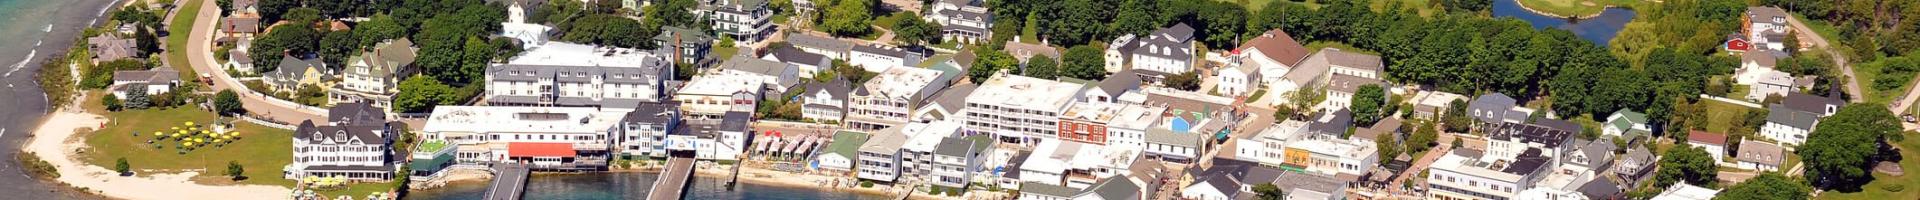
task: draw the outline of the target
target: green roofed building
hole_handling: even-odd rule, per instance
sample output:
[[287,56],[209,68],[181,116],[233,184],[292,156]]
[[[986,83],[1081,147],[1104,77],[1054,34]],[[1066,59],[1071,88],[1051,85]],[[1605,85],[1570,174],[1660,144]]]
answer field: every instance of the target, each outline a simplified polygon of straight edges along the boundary
[[1636,112],[1624,109],[1620,109],[1606,118],[1603,134],[1607,136],[1619,136],[1624,138],[1628,138],[1639,135],[1645,135],[1652,132],[1648,123],[1648,118],[1646,114]]
[[815,158],[815,164],[817,168],[835,171],[851,172],[854,166],[854,162],[858,157],[859,149],[863,143],[865,143],[870,136],[868,133],[852,131],[839,131],[834,134],[832,142],[826,146],[819,156]]

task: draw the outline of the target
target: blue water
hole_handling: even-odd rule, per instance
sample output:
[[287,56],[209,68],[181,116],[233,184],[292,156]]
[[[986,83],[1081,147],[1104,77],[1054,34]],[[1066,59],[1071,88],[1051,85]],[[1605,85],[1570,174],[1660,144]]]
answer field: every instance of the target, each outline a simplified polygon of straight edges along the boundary
[[37,50],[50,31],[58,12],[71,2],[62,0],[0,0],[0,20],[0,34],[7,37],[0,37],[0,68],[0,75],[8,76],[25,74],[17,74],[25,68],[28,60],[36,56],[43,56]]
[[1558,18],[1531,12],[1520,6],[1517,0],[1493,0],[1492,15],[1496,17],[1511,17],[1527,21],[1536,29],[1552,28],[1570,31],[1577,36],[1595,43],[1604,46],[1623,29],[1625,24],[1631,21],[1638,14],[1633,10],[1616,7],[1605,9],[1599,16],[1571,21],[1564,18]]
[[[590,173],[570,175],[536,175],[530,178],[525,199],[555,200],[590,199],[644,199],[657,175],[653,173]],[[686,199],[743,199],[766,200],[869,200],[890,199],[884,196],[862,195],[846,192],[832,191],[809,188],[769,186],[743,183],[733,190],[727,190],[722,179],[697,177]],[[482,199],[487,186],[486,182],[471,182],[422,191],[415,191],[406,199],[437,200],[455,200]]]

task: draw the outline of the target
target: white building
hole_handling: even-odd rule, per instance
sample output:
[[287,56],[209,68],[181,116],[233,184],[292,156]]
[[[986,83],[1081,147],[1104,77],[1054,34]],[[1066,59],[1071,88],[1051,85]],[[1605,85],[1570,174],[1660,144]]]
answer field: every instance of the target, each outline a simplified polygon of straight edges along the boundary
[[975,44],[986,41],[991,37],[991,32],[993,17],[984,4],[983,0],[942,0],[934,2],[933,7],[923,14],[925,19],[941,25],[942,39],[949,41],[970,44]]
[[699,117],[709,117],[718,116],[730,111],[753,111],[765,89],[761,77],[747,76],[717,75],[698,76],[677,90],[672,100],[680,105],[684,115]]
[[1085,86],[1078,84],[999,73],[983,83],[966,99],[967,105],[965,122],[968,130],[990,133],[1003,141],[1027,141],[1037,139],[1052,139],[1056,137],[1059,119]]
[[113,83],[108,88],[114,96],[125,101],[129,99],[129,93],[138,92],[151,96],[169,92],[180,83],[179,73],[170,67],[155,67],[148,70],[140,70],[114,71]]
[[1790,17],[1784,9],[1773,7],[1759,7],[1748,7],[1745,18],[1746,23],[1743,31],[1749,41],[1758,48],[1771,50],[1774,52],[1784,52],[1786,45],[1786,38],[1792,30],[1788,22]]
[[1532,188],[1549,174],[1550,158],[1540,157],[1538,150],[1531,150],[1532,154],[1519,157],[1498,158],[1493,155],[1483,155],[1476,151],[1468,149],[1454,149],[1430,165],[1427,180],[1429,188],[1427,199],[1460,199],[1479,200],[1518,199],[1518,194],[1525,189]]
[[971,184],[976,171],[981,173],[985,158],[982,158],[992,143],[991,139],[982,137],[973,137],[977,140],[948,137],[941,139],[933,155],[933,169],[930,174],[934,177],[931,182],[935,185],[954,188],[964,188]]
[[1146,149],[1147,145],[1146,138],[1146,133],[1148,129],[1155,126],[1162,118],[1168,107],[1163,107],[1144,105],[1133,105],[1122,108],[1113,119],[1107,122],[1107,141],[1106,145],[1116,148]]
[[836,172],[852,173],[859,158],[859,149],[867,140],[871,135],[867,133],[843,130],[835,133],[832,142],[825,147],[821,154],[814,159],[820,168]]
[[[1277,81],[1285,74],[1303,61],[1310,53],[1306,48],[1284,31],[1279,29],[1274,29],[1266,32],[1261,35],[1242,44],[1229,58],[1231,65],[1250,66],[1258,72],[1241,72],[1254,75],[1259,82],[1254,82],[1252,88],[1265,88],[1263,86]],[[1223,69],[1222,74],[1226,73]]]
[[620,126],[623,133],[616,141],[620,149],[620,155],[632,157],[666,157],[665,142],[668,134],[676,130],[681,124],[681,115],[677,104],[669,103],[643,103],[627,114],[621,122]]
[[910,121],[910,114],[925,105],[931,96],[950,85],[954,76],[937,70],[909,67],[895,67],[878,74],[850,93],[847,116],[847,128],[859,130],[878,130],[905,124]]
[[[1382,88],[1382,95],[1393,95],[1383,89],[1391,87],[1387,83],[1381,80],[1377,79],[1341,74],[1334,74],[1330,76],[1324,91],[1325,95],[1325,100],[1318,107],[1322,110],[1336,110],[1347,109],[1353,106],[1355,99],[1358,99],[1359,91],[1363,86],[1372,85]],[[1388,101],[1388,97],[1382,96],[1378,99],[1384,101]],[[1384,107],[1386,103],[1395,103],[1393,102],[1382,102]]]
[[1751,140],[1741,142],[1740,147],[1736,155],[1739,168],[1754,170],[1765,172],[1770,171],[1779,171],[1788,152],[1778,145]]
[[851,42],[838,39],[808,34],[788,33],[785,39],[792,47],[808,53],[818,54],[832,59],[849,60],[851,50],[855,45]]
[[857,178],[864,180],[880,182],[895,182],[901,177],[902,169],[901,149],[908,138],[905,134],[882,132],[875,132],[858,150]]
[[911,66],[919,64],[922,59],[920,53],[908,51],[896,47],[882,46],[878,44],[871,45],[857,45],[851,48],[849,52],[848,64],[861,67],[867,71],[876,73],[885,71],[889,68],[903,66]]
[[740,159],[754,133],[753,129],[748,125],[752,120],[750,112],[735,111],[724,113],[721,118],[707,119],[688,119],[683,126],[670,133],[667,137],[668,151],[695,151],[695,158],[699,160],[736,161]]
[[838,123],[844,121],[844,114],[847,109],[847,102],[852,89],[851,83],[844,79],[835,79],[834,81],[823,83],[809,83],[802,86],[807,90],[800,96],[802,104],[802,118],[823,123]]
[[628,49],[607,49],[581,44],[555,42],[529,49],[506,64],[489,66],[485,75],[486,83],[485,99],[488,105],[582,107],[594,107],[614,109],[629,109],[643,102],[659,102],[663,88],[662,80],[673,73],[673,67],[660,58],[642,50]]
[[1250,137],[1242,138],[1236,138],[1237,143],[1234,155],[1236,159],[1270,165],[1286,164],[1286,153],[1289,142],[1305,140],[1307,135],[1305,130],[1309,122],[1294,120],[1287,120],[1269,127]]
[[397,88],[399,82],[412,75],[416,70],[407,67],[415,60],[415,51],[410,40],[403,38],[385,41],[373,47],[371,51],[349,58],[347,69],[342,73],[343,78],[340,84],[328,89],[330,104],[335,104],[351,102],[367,102],[378,108],[390,109],[393,95],[399,92]]
[[1714,162],[1719,163],[1726,155],[1727,139],[1726,135],[1696,130],[1692,130],[1688,134],[1686,143],[1693,148],[1700,148],[1710,155],[1710,157]]
[[1788,108],[1785,105],[1775,104],[1770,106],[1766,124],[1760,129],[1760,135],[1778,142],[1783,145],[1790,146],[1796,146],[1805,142],[1809,134],[1817,125],[1820,121],[1820,114],[1811,112]]
[[1175,75],[1185,73],[1193,70],[1195,56],[1194,29],[1183,23],[1157,30],[1143,37],[1137,38],[1130,43],[1114,43],[1133,49],[1128,52],[1120,52],[1130,58],[1124,62],[1133,69],[1140,69],[1156,73],[1151,76]]
[[385,181],[391,179],[398,168],[393,161],[396,159],[390,146],[394,138],[392,128],[385,120],[384,115],[365,104],[355,104],[349,103],[333,108],[330,113],[346,113],[362,112],[369,115],[333,116],[341,118],[318,125],[311,121],[304,121],[295,128],[291,142],[292,148],[293,162],[283,169],[283,177],[296,180],[307,177],[338,177],[361,181]]
[[480,164],[506,162],[526,162],[536,169],[561,170],[602,170],[606,168],[609,156],[613,154],[614,138],[620,135],[619,123],[628,112],[578,107],[457,106],[438,106],[427,119],[427,123],[421,132],[424,139],[444,140],[458,146],[457,159],[460,164]]
[[908,137],[901,149],[899,155],[901,162],[900,168],[903,178],[913,178],[930,181],[935,178],[933,174],[937,164],[935,156],[943,140],[960,136],[961,130],[957,123],[943,121],[932,123],[911,123],[900,126],[879,130],[877,133],[889,134],[896,133],[902,134]]
[[1712,200],[1720,191],[1718,190],[1695,186],[1683,182],[1681,183],[1676,183],[1670,186],[1666,190],[1651,198],[1651,200]]
[[1646,114],[1635,112],[1624,108],[1609,115],[1606,119],[1602,132],[1604,136],[1619,136],[1646,135],[1651,133]]
[[771,20],[773,13],[768,7],[768,2],[764,0],[698,0],[701,4],[695,13],[700,16],[712,22],[712,30],[718,31],[729,37],[733,37],[737,45],[744,45],[760,41],[774,32]]
[[[826,69],[830,70],[831,66],[831,59],[825,56],[819,54],[808,52],[795,48],[779,48],[768,51],[768,54],[761,57],[762,60],[773,61],[786,64],[785,68],[790,68],[797,77],[802,78],[811,79],[821,70]],[[760,63],[751,63],[754,65],[763,65],[772,68],[771,65]],[[747,56],[734,57],[736,58],[745,57]]]

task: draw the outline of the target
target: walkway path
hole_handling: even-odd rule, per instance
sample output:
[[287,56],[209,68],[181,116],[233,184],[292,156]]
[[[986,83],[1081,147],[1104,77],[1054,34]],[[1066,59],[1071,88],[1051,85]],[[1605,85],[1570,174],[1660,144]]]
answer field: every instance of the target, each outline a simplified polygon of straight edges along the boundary
[[240,95],[244,107],[251,115],[262,116],[268,119],[292,124],[296,124],[304,120],[325,121],[324,110],[316,107],[300,105],[289,101],[282,100],[248,89],[226,72],[220,64],[216,63],[212,53],[215,49],[212,41],[218,23],[220,8],[215,1],[202,1],[201,11],[196,17],[195,26],[189,36],[187,47],[188,60],[194,71],[209,75],[213,80],[211,84],[214,91],[229,89],[234,91]]
[[[1450,153],[1452,137],[1448,136],[1443,136],[1435,141],[1440,145],[1428,150],[1427,154],[1417,159],[1414,164],[1405,170],[1393,180],[1387,188],[1390,188],[1390,191],[1396,193],[1404,192],[1405,187],[1400,187],[1404,182],[1415,178],[1441,156]],[[1422,188],[1426,188],[1422,182]]]
[[125,199],[177,199],[188,200],[211,199],[229,199],[235,197],[264,198],[285,197],[291,194],[291,190],[283,187],[263,185],[212,186],[193,183],[190,179],[199,173],[193,172],[170,174],[146,174],[139,176],[119,176],[114,172],[106,168],[82,163],[73,153],[79,149],[86,149],[86,144],[75,133],[75,129],[95,127],[108,121],[99,115],[67,111],[53,113],[35,132],[36,137],[26,146],[26,151],[35,153],[59,170],[60,176],[58,180],[78,188],[84,188],[109,197]]
[[[1787,18],[1792,26],[1793,24],[1794,31],[1802,33],[1796,35],[1803,35],[1811,37],[1815,46],[1821,47],[1832,59],[1835,63],[1835,66],[1839,66],[1844,75],[1849,79],[1846,82],[1845,90],[1847,94],[1851,94],[1853,103],[1865,102],[1863,90],[1859,87],[1859,80],[1850,65],[1845,56],[1830,46],[1829,40],[1825,38],[1807,26],[1797,18]],[[1905,102],[1911,102],[1911,100],[1906,100]],[[1908,95],[1910,99],[1913,95]]]

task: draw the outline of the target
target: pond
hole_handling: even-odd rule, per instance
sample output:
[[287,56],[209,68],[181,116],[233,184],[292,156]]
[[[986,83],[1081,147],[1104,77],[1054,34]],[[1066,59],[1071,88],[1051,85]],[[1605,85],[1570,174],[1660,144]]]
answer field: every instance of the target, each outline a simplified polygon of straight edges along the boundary
[[1574,20],[1535,13],[1524,8],[1515,0],[1493,0],[1492,13],[1493,17],[1511,17],[1527,21],[1536,29],[1552,28],[1570,31],[1577,36],[1595,43],[1603,47],[1622,30],[1627,23],[1631,21],[1637,14],[1634,10],[1615,7],[1606,9],[1597,16]]
[[[525,195],[526,199],[560,200],[583,199],[644,199],[658,174],[652,173],[613,172],[609,173],[564,174],[543,174],[530,177]],[[688,199],[756,199],[779,200],[867,200],[890,199],[884,196],[869,195],[805,188],[760,185],[742,182],[739,188],[727,190],[722,179],[706,177],[696,177],[689,192]],[[483,198],[488,182],[465,182],[458,184],[451,184],[438,188],[412,192],[407,199],[440,200],[463,200]]]

